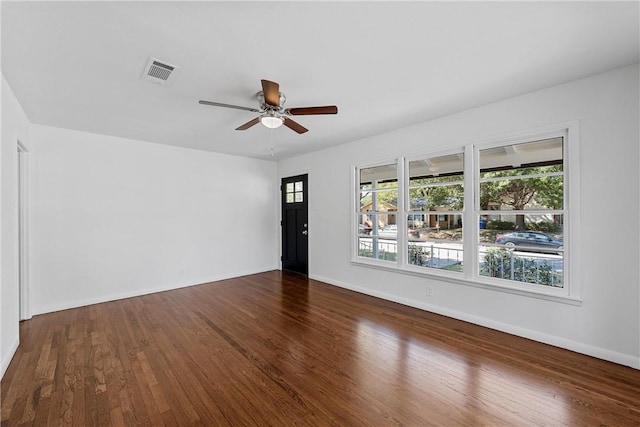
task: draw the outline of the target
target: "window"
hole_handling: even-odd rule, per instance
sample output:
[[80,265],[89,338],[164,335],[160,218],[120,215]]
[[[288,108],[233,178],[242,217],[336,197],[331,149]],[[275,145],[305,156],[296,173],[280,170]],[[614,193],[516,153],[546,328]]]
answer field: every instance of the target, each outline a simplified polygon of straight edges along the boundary
[[358,175],[357,208],[356,212],[358,228],[357,239],[358,257],[397,262],[398,232],[397,222],[398,196],[397,163],[359,169]]
[[463,250],[462,216],[464,203],[464,193],[463,152],[435,157],[426,157],[408,161],[408,191],[407,222],[408,228],[407,263],[413,266],[462,272]]
[[564,211],[564,136],[528,142],[504,145],[478,150],[479,165],[477,179],[480,188],[476,213],[478,221],[485,220],[485,228],[481,230],[478,246],[479,275],[506,280],[560,288],[564,287],[564,252],[563,233]]
[[[569,211],[568,182],[572,182],[572,194],[577,194],[577,173],[568,175],[569,153],[577,160],[577,152],[573,144],[571,152],[567,151],[569,135],[577,135],[577,125],[572,124],[565,129],[540,131],[537,135],[461,147],[457,150],[400,159],[368,167],[356,168],[355,219],[357,230],[353,253],[353,262],[414,273],[446,277],[451,280],[479,286],[496,286],[502,289],[576,299],[578,283],[571,291],[568,285],[569,261],[567,244]],[[574,213],[572,222],[578,222]]]

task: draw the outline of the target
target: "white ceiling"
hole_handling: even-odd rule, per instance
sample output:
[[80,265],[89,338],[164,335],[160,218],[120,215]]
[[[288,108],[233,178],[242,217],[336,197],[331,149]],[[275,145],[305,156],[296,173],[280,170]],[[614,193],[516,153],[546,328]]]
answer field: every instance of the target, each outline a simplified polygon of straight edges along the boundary
[[[32,123],[42,124],[197,149],[268,159],[272,142],[277,159],[332,146],[633,63],[639,62],[639,2],[151,2],[2,2],[2,71]],[[256,107],[255,95],[263,78],[279,82],[289,107],[336,104],[339,108],[338,116],[298,116],[295,120],[311,130],[301,136],[284,127],[271,131],[259,125],[245,131],[233,130],[257,115],[251,112],[198,105],[199,99]],[[180,66],[173,82],[165,87],[139,78],[150,56]]]

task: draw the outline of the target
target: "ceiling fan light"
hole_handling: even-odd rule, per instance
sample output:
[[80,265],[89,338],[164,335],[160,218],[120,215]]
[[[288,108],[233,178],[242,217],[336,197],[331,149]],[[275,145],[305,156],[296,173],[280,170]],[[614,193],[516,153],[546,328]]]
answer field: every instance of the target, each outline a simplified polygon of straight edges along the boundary
[[272,129],[280,127],[283,123],[283,119],[280,117],[268,115],[264,115],[266,116],[261,116],[260,119],[261,123],[266,127]]

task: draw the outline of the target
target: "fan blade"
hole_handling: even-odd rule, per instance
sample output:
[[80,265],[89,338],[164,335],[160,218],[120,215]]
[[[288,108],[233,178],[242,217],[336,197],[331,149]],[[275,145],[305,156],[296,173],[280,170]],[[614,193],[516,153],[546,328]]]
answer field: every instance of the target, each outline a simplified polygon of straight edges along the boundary
[[249,111],[254,112],[259,112],[260,110],[254,108],[239,106],[228,104],[221,103],[202,100],[200,100],[198,104],[207,105],[221,107],[230,108]]
[[279,106],[280,96],[279,88],[279,84],[275,82],[267,81],[269,80],[261,80],[265,102],[267,104],[273,106]]
[[284,120],[283,124],[293,130],[299,134],[305,133],[309,130],[307,129],[298,123],[284,116],[283,120]]
[[285,112],[286,114],[295,115],[309,115],[332,114],[337,114],[338,111],[337,106],[318,106],[314,107],[310,107],[294,108],[286,109]]
[[259,123],[260,120],[259,117],[257,117],[235,129],[236,130],[246,130],[255,125]]

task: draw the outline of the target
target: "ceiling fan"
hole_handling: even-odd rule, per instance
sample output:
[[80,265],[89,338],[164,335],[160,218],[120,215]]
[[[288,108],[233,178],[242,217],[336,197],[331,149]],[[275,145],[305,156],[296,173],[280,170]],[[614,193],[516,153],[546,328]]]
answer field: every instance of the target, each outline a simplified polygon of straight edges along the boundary
[[199,102],[200,104],[220,107],[237,109],[260,113],[261,115],[235,129],[238,130],[246,130],[260,122],[265,126],[269,128],[276,128],[284,124],[286,126],[299,134],[305,133],[309,130],[287,116],[309,115],[336,114],[338,111],[337,106],[323,106],[292,108],[283,108],[286,98],[284,94],[280,92],[278,83],[263,79],[261,81],[263,90],[258,92],[256,96],[259,104],[259,108],[254,108],[201,100]]

